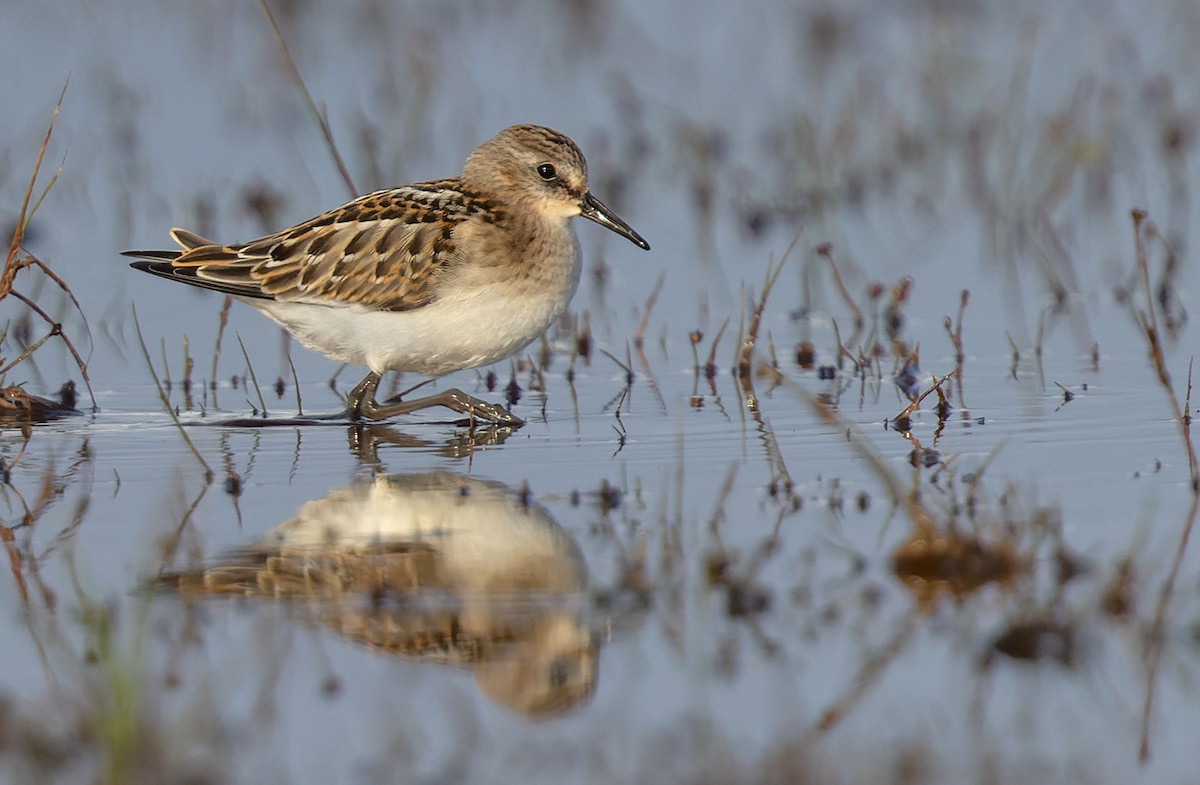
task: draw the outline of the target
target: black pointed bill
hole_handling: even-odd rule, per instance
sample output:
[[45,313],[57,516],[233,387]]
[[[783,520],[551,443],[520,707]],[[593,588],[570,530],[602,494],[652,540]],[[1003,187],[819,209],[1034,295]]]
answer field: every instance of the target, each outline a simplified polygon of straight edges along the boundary
[[650,250],[650,245],[637,232],[593,195],[586,193],[581,201],[581,215],[621,235],[645,250]]

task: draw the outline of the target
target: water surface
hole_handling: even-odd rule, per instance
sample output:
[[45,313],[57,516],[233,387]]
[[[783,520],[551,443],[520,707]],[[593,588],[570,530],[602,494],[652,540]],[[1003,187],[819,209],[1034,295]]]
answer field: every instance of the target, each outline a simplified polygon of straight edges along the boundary
[[[672,4],[292,4],[276,9],[282,31],[360,190],[454,174],[472,146],[511,122],[544,122],[575,137],[589,157],[594,190],[653,244],[648,255],[590,225],[577,227],[588,265],[571,317],[519,360],[446,381],[498,401],[514,380],[524,429],[488,434],[434,412],[379,427],[225,425],[224,420],[296,414],[292,360],[305,413],[336,412],[333,363],[287,343],[273,324],[235,304],[213,369],[222,300],[133,273],[116,252],[160,244],[173,224],[229,240],[247,239],[329,209],[349,196],[257,5],[214,0],[178,8],[128,0],[103,11],[66,2],[0,10],[9,132],[0,148],[0,194],[12,220],[62,81],[71,78],[45,164],[66,163],[31,224],[26,246],[68,282],[87,320],[32,270],[16,279],[86,352],[97,408],[5,437],[7,578],[1,582],[5,779],[20,781],[625,781],[1182,782],[1192,775],[1197,568],[1187,542],[1195,500],[1185,443],[1139,316],[1154,313],[1171,391],[1184,406],[1192,347],[1194,141],[1197,10],[1188,2],[875,7],[850,1],[803,9],[779,2]],[[45,396],[80,373],[56,339],[5,377]],[[950,411],[939,418],[935,392],[898,428],[909,399],[894,381],[916,347],[915,390],[944,377]],[[774,264],[783,267],[763,306],[747,376],[738,376],[739,351]],[[135,334],[133,303],[152,361],[195,453],[163,407]],[[1146,297],[1130,210],[1148,211],[1142,237],[1152,298]],[[5,339],[6,358],[47,329],[37,317]],[[280,535],[311,521],[316,534],[298,545]],[[26,310],[10,296],[4,317],[16,324]],[[816,350],[811,368],[796,362],[802,341]],[[360,376],[348,367],[335,382],[343,394]],[[251,366],[264,396],[245,389]],[[585,322],[591,351],[577,354]]]

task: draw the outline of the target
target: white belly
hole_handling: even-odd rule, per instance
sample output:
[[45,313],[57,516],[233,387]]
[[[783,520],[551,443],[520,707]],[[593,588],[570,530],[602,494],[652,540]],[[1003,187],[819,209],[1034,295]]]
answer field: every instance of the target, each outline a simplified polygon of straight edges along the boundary
[[412,372],[434,377],[458,370],[488,365],[513,355],[541,336],[565,309],[578,284],[578,270],[570,278],[568,286],[541,293],[518,292],[503,286],[463,293],[449,293],[429,305],[405,312],[369,311],[355,306],[343,307],[265,300],[245,300],[290,332],[303,346],[338,360],[367,367],[379,374],[389,370]]

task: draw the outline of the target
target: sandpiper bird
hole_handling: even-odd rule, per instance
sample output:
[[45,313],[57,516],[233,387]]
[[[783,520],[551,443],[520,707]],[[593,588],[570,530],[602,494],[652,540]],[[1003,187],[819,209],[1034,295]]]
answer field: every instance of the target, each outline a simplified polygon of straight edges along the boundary
[[486,365],[512,356],[539,337],[564,312],[580,279],[580,252],[568,219],[581,214],[649,251],[649,243],[588,191],[586,162],[576,143],[561,133],[533,124],[507,127],[470,154],[459,177],[397,187],[364,195],[296,226],[245,244],[221,245],[177,227],[169,232],[181,250],[124,252],[134,268],[188,284],[227,293],[260,310],[311,349],[343,362],[366,366],[370,372],[347,396],[349,418],[384,419],[439,404],[478,419],[518,426],[522,421],[502,406],[489,404],[454,388],[415,400],[379,403],[375,391],[385,371],[407,371],[435,378],[456,371]]

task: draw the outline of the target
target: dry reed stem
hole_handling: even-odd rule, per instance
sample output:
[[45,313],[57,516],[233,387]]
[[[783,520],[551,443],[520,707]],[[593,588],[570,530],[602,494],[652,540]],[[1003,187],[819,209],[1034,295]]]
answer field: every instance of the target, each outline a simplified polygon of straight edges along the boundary
[[43,345],[53,337],[58,334],[59,326],[55,324],[48,333],[36,341],[25,348],[17,358],[0,368],[0,377],[2,377],[15,367],[33,354]]
[[598,350],[613,362],[625,372],[626,376],[626,387],[631,386],[635,379],[635,374],[630,363],[623,362],[611,353],[604,349]]
[[740,346],[735,361],[735,367],[739,375],[744,378],[750,375],[750,364],[761,324],[762,317],[768,297],[779,275],[799,241],[798,235],[786,249],[777,266],[769,262],[764,282],[764,286],[758,302],[751,316],[750,325]]
[[160,382],[151,360],[148,349],[144,340],[136,312],[136,306],[132,306],[132,310],[135,329],[141,349],[149,371],[158,391],[162,404],[174,423],[184,441],[194,456],[204,469],[206,485],[212,482],[214,474],[187,433],[174,409],[171,405],[167,393]]
[[[1180,426],[1187,454],[1193,495],[1200,494],[1200,477],[1195,450],[1190,438],[1190,417],[1187,409],[1181,406],[1172,386],[1164,355],[1159,331],[1155,299],[1150,285],[1148,257],[1141,230],[1147,216],[1143,211],[1137,210],[1131,212],[1134,224],[1137,264],[1141,274],[1147,309],[1138,313],[1138,320],[1149,345],[1150,358],[1160,383],[1166,392],[1176,421]],[[1191,367],[1189,363],[1188,401],[1190,401]],[[1153,225],[1146,225],[1150,230]]]
[[219,408],[217,397],[218,364],[220,356],[224,332],[229,322],[229,315],[233,301],[232,295],[225,295],[221,309],[219,313],[218,330],[214,345],[209,383],[213,396],[213,408]]
[[[769,262],[761,295],[752,315],[750,325],[735,356],[735,377],[740,388],[743,406],[754,421],[764,447],[768,463],[775,470],[770,484],[775,488],[782,482],[784,491],[788,499],[792,497],[794,484],[786,465],[773,430],[762,415],[754,385],[751,370],[751,362],[767,300],[779,276],[799,240],[799,236],[789,245],[777,266]],[[709,379],[715,396],[717,390],[712,380],[715,375],[714,355],[718,343],[728,323],[726,319],[713,343],[709,364]],[[778,386],[783,374],[776,373],[772,389]],[[770,351],[774,356],[773,345]]]
[[840,329],[836,319],[831,318],[831,322],[835,343],[837,347],[835,365],[839,371],[843,368],[842,359],[848,359],[855,365],[855,374],[859,373],[863,366],[854,356],[852,352],[846,347],[841,338]]
[[[0,294],[0,299],[7,295],[11,295],[22,302],[51,326],[46,338],[56,336],[60,338],[75,362],[87,389],[94,410],[98,408],[90,382],[90,377],[87,371],[87,364],[67,335],[63,331],[61,324],[53,319],[39,306],[33,301],[19,292],[10,288],[7,292]],[[78,306],[73,294],[63,283],[62,285],[72,301]],[[38,265],[43,271],[47,269],[39,260]],[[86,328],[86,319],[84,319],[85,329],[90,337],[90,328]],[[79,316],[83,317],[81,309]]]
[[[1146,310],[1136,312],[1137,321],[1148,344],[1150,360],[1160,384],[1165,391],[1182,438],[1189,463],[1192,500],[1183,524],[1178,545],[1168,573],[1160,590],[1148,636],[1146,659],[1147,664],[1146,689],[1142,713],[1138,758],[1143,763],[1150,759],[1150,723],[1163,646],[1167,612],[1200,507],[1200,479],[1194,447],[1190,437],[1190,409],[1181,407],[1171,383],[1159,331],[1156,305],[1150,283],[1148,255],[1143,236],[1143,226],[1147,225],[1147,232],[1154,227],[1146,223],[1147,214],[1140,210],[1132,210],[1131,215],[1134,227],[1136,263],[1141,276],[1142,286],[1146,300]],[[1192,363],[1189,363],[1186,399],[1190,407]]]
[[728,327],[729,323],[728,317],[722,324],[713,340],[705,366],[705,376],[709,380],[715,396],[716,392],[714,380],[717,372],[717,365],[715,361],[716,352],[720,342]]
[[190,354],[190,342],[186,333],[183,337],[183,378],[181,384],[184,396],[184,408],[190,411],[193,407],[192,390],[192,374],[194,367],[194,361]]
[[[665,273],[662,273],[647,299],[635,333],[634,348],[641,369],[651,393],[658,403],[663,413],[668,413],[668,408],[663,394],[644,351],[644,335],[651,315],[665,281]],[[546,402],[545,395],[543,397],[543,415]]]
[[861,309],[857,306],[846,287],[837,268],[832,251],[834,246],[830,243],[823,243],[816,248],[816,253],[826,259],[829,264],[832,280],[836,289],[846,305],[853,313],[856,332],[861,330],[865,322]]
[[45,153],[48,147],[69,81],[68,76],[52,112],[52,116],[35,160],[35,164],[25,191],[8,252],[4,269],[0,276],[0,300],[10,291],[16,274],[21,267],[28,266],[28,262],[18,262],[17,257],[25,231],[32,216],[30,205],[32,195]]
[[1018,368],[1020,360],[1020,350],[1011,334],[1006,329],[1005,334],[1011,350],[1012,361],[1010,369],[1010,376],[1014,381],[1018,381]]
[[933,392],[937,391],[940,398],[944,399],[941,387],[945,382],[958,373],[958,371],[952,371],[940,378],[935,377],[932,386],[926,390],[906,407],[901,413],[892,418],[893,423],[894,422],[908,416],[920,406],[921,402]]
[[956,353],[956,363],[961,367],[965,359],[962,331],[965,309],[969,301],[970,294],[969,290],[963,289],[960,295],[960,301],[956,320],[952,322],[949,316],[945,317],[944,325]]
[[644,336],[654,307],[663,287],[665,280],[665,272],[660,274],[656,283],[649,295],[647,299],[635,333],[634,344],[635,348],[640,352],[644,344]]
[[235,333],[249,372],[251,382],[254,386],[260,405],[263,419],[268,416],[268,412],[262,392],[256,377],[256,374],[252,365],[246,349],[239,334]]
[[962,334],[965,309],[968,305],[970,294],[969,290],[963,289],[960,296],[960,301],[956,320],[953,323],[948,315],[944,321],[944,327],[955,350],[957,388],[960,405],[966,407],[963,392],[963,376],[962,372],[965,361],[965,351]]
[[297,373],[289,351],[286,356],[293,381],[295,391],[297,410],[297,415],[303,417],[302,398],[301,391]]
[[[56,336],[60,337],[75,361],[87,388],[94,410],[96,404],[85,361],[63,330],[60,324],[29,298],[13,289],[17,274],[23,269],[35,266],[55,284],[68,298],[82,319],[85,331],[90,340],[91,332],[78,301],[66,282],[35,256],[27,252],[22,255],[22,241],[30,221],[50,189],[56,183],[65,163],[65,157],[35,201],[33,195],[39,174],[70,79],[69,74],[58,97],[22,198],[22,202],[14,228],[3,269],[0,273],[0,301],[11,294],[31,309],[51,327],[45,339]],[[29,351],[22,359],[33,353]],[[44,344],[45,338],[38,345]]]
[[258,0],[275,36],[290,76],[302,94],[311,113],[317,122],[338,172],[352,197],[359,196],[358,191],[338,150],[326,117],[318,108],[300,73],[266,0]]

